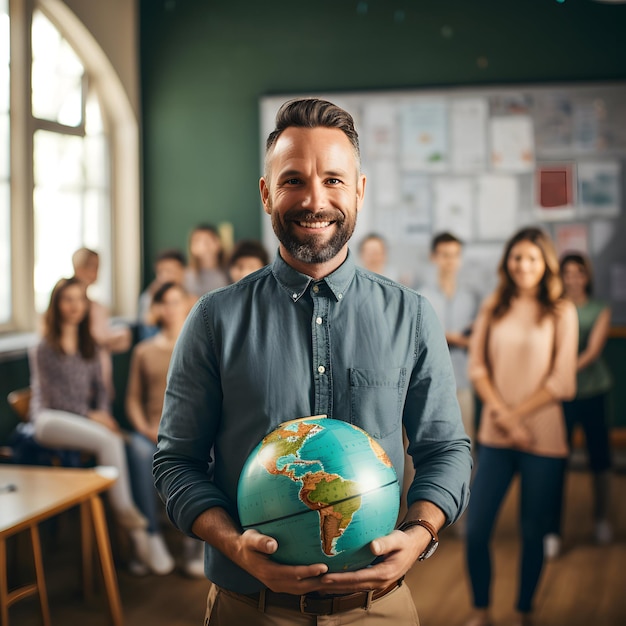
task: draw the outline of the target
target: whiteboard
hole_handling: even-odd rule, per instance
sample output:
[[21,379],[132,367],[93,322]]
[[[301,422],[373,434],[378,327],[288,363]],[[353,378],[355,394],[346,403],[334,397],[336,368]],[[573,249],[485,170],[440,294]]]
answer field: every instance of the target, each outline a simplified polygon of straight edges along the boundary
[[[267,135],[273,130],[276,112],[283,102],[295,97],[317,97],[329,100],[352,113],[360,139],[362,170],[367,177],[366,197],[351,244],[355,252],[362,237],[373,231],[383,236],[389,244],[390,263],[402,281],[415,289],[433,280],[434,269],[429,262],[430,238],[445,229],[464,241],[464,260],[461,279],[481,296],[486,296],[496,285],[496,268],[506,240],[518,228],[529,225],[541,226],[551,234],[560,253],[576,250],[588,253],[595,267],[595,295],[612,303],[614,324],[626,325],[626,83],[593,83],[384,91],[270,95],[260,99],[261,164]],[[269,250],[278,247],[268,219],[263,219],[263,240]]]

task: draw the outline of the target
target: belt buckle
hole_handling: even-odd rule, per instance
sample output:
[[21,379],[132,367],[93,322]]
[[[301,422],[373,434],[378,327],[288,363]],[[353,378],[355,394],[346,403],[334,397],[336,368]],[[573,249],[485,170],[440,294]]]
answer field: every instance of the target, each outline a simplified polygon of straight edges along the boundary
[[365,610],[369,610],[371,606],[373,599],[374,590],[368,590],[367,592],[365,606],[363,607]]
[[305,593],[304,595],[300,595],[299,606],[300,613],[306,615],[313,615],[316,613],[307,612],[306,607],[307,597]]

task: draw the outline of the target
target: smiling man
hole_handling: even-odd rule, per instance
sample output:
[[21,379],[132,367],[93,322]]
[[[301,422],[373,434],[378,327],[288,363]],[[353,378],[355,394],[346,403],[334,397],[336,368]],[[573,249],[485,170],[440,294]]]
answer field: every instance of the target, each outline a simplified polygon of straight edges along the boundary
[[[260,180],[261,198],[280,243],[275,262],[229,287],[203,296],[191,313],[173,355],[154,467],[157,485],[172,520],[181,530],[206,542],[205,572],[212,583],[204,626],[240,624],[277,625],[349,624],[413,626],[419,623],[410,592],[402,581],[410,566],[434,553],[440,528],[457,520],[467,503],[471,459],[456,400],[454,379],[445,339],[431,307],[418,293],[357,267],[347,247],[365,196],[365,177],[361,174],[358,138],[351,115],[329,102],[313,99],[289,101],[277,113],[276,128],[267,139],[264,177]],[[374,565],[354,572],[328,573],[325,564],[282,565],[270,560],[278,542],[253,530],[242,532],[237,515],[236,497],[239,474],[250,452],[265,435],[290,418],[323,414],[359,425],[378,441],[392,461],[399,477],[404,473],[403,425],[417,474],[408,492],[408,515],[398,529],[370,543]]]

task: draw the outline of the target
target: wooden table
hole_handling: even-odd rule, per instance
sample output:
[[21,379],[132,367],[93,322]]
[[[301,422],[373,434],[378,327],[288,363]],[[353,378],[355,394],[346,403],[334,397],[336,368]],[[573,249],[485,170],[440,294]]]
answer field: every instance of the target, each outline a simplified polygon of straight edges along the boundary
[[[50,626],[50,616],[46,589],[38,524],[43,521],[75,506],[80,506],[83,571],[83,580],[86,593],[91,593],[93,582],[93,536],[95,536],[112,623],[116,626],[122,626],[123,619],[117,579],[113,562],[104,509],[99,494],[112,486],[116,479],[114,468],[76,469],[11,465],[0,465],[0,625],[9,626],[9,606],[30,595],[39,594],[43,625]],[[8,591],[6,538],[22,531],[29,531],[31,539],[35,569],[36,582]]]

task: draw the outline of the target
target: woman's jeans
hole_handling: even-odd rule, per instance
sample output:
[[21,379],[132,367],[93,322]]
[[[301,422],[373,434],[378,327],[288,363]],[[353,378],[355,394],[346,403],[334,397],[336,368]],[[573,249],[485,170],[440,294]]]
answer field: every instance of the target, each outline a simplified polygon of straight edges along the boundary
[[522,542],[520,578],[518,591],[517,610],[521,612],[531,611],[533,597],[538,584],[543,564],[543,537],[547,532],[554,500],[558,497],[562,469],[565,459],[539,456],[509,448],[497,448],[480,445],[478,453],[478,460],[467,517],[467,564],[476,608],[487,608],[490,603],[490,591],[492,572],[489,545],[498,512],[515,473],[520,473],[520,505]]

